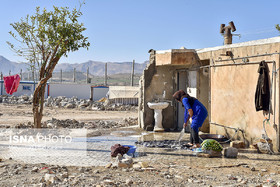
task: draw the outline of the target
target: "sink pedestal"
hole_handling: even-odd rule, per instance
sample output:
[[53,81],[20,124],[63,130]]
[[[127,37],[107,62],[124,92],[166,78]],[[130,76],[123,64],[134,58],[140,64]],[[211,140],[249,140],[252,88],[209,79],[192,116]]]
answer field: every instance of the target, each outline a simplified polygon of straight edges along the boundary
[[161,102],[155,103],[149,102],[146,104],[150,107],[148,108],[154,109],[154,114],[155,124],[154,131],[156,132],[160,132],[164,131],[164,129],[162,125],[162,118],[163,118],[162,114],[162,110],[168,107],[169,103],[167,102]]
[[162,109],[154,109],[154,114],[155,124],[154,131],[156,132],[160,132],[164,131],[164,129],[162,125],[162,117],[163,119],[162,114]]

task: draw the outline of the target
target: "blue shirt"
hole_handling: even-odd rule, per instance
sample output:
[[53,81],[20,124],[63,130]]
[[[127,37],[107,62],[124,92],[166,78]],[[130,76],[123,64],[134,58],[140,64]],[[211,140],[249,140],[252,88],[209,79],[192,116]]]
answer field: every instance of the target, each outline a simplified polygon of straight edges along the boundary
[[207,116],[208,114],[208,113],[205,107],[202,103],[197,100],[195,100],[193,105],[192,108],[188,101],[188,97],[187,99],[186,97],[182,99],[182,103],[183,103],[185,109],[184,122],[186,123],[189,116],[188,110],[191,109],[193,110],[192,123],[199,123],[199,125],[203,125],[202,124]]

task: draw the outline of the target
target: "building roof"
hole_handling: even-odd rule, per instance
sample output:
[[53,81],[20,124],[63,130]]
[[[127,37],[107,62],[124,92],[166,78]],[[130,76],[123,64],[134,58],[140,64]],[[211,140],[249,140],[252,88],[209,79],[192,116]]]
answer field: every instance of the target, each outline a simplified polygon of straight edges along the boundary
[[273,43],[280,43],[280,37],[274,37],[272,38],[263,39],[244,42],[231,44],[220,46],[212,47],[208,48],[196,49],[196,52],[199,53],[207,52],[212,51],[223,49],[232,48],[234,48],[246,46],[263,45]]

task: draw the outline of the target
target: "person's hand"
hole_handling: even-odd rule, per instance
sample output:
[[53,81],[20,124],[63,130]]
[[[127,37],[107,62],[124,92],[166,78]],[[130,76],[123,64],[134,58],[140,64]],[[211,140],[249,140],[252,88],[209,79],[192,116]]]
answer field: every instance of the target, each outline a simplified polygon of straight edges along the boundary
[[187,123],[184,123],[183,126],[184,128],[187,127]]

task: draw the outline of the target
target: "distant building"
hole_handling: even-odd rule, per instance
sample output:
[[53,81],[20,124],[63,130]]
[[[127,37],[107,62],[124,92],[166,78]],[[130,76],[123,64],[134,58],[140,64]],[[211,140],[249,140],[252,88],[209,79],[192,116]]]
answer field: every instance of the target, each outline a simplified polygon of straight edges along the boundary
[[125,86],[110,86],[109,89],[109,99],[111,103],[129,104],[131,104],[138,105],[139,93],[139,87]]

